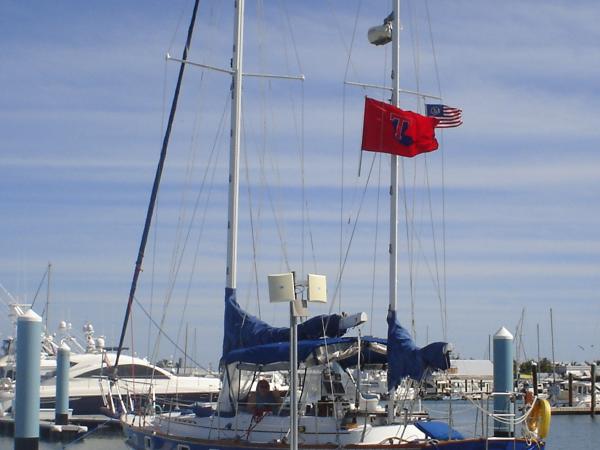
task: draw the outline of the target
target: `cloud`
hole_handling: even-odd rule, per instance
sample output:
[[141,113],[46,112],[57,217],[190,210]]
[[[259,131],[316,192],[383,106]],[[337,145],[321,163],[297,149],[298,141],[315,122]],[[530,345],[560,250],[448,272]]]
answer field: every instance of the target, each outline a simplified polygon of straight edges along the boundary
[[[569,311],[570,305],[593,304],[598,287],[599,214],[593,206],[599,191],[597,144],[599,54],[598,7],[586,1],[577,8],[562,0],[535,5],[514,1],[503,3],[457,1],[429,4],[437,58],[431,57],[424,3],[413,3],[403,12],[402,87],[418,89],[437,92],[437,66],[446,103],[463,108],[465,124],[439,134],[442,150],[404,163],[400,229],[400,311],[410,319],[409,263],[404,215],[414,216],[414,278],[418,330],[440,334],[436,271],[443,272],[442,253],[445,244],[449,327],[462,355],[479,355],[485,351],[485,337],[501,325],[517,323],[523,305],[532,309],[532,320],[540,321],[550,306],[556,309],[563,331],[577,320],[594,320]],[[142,7],[122,2],[83,7],[73,1],[54,6],[36,1],[37,15],[30,14],[31,5],[3,4],[3,53],[10,62],[0,74],[0,119],[4,125],[0,160],[3,219],[0,225],[0,280],[30,298],[49,259],[56,265],[56,304],[70,311],[73,323],[89,318],[91,307],[81,312],[80,301],[120,311],[128,289],[178,66],[163,59],[166,52],[179,56],[186,31],[190,2],[169,6],[151,2]],[[329,276],[331,290],[339,267],[339,232],[343,232],[343,252],[351,234],[372,159],[376,159],[344,277],[342,308],[368,309],[371,295],[375,295],[375,330],[381,331],[387,300],[387,265],[388,155],[362,154],[362,177],[357,179],[364,94],[386,99],[387,93],[342,85],[345,80],[389,85],[391,51],[367,44],[366,30],[387,16],[389,4],[364,6],[354,27],[358,3],[317,2],[281,4],[249,4],[245,56],[247,71],[306,75],[305,82],[249,79],[245,81],[240,241],[240,297],[256,312],[252,250],[246,186],[246,163],[251,185],[259,259],[256,267],[263,299],[266,273],[315,265]],[[172,254],[188,228],[177,229],[181,217],[185,225],[206,172],[213,188],[207,216],[203,211],[207,190],[203,192],[172,302],[176,306],[167,326],[180,327],[182,310],[197,244],[201,253],[193,278],[189,321],[209,329],[216,347],[200,359],[216,361],[221,317],[228,166],[228,76],[188,67],[160,195],[157,247],[148,250],[138,298],[148,304],[153,270],[157,304],[162,302],[174,264]],[[231,4],[204,1],[190,59],[227,67],[231,42]],[[378,235],[375,293],[370,292],[375,229]],[[312,221],[302,232],[302,182]],[[263,306],[263,317],[282,322],[278,308]],[[594,324],[586,322],[577,326],[590,332],[579,339],[592,341]],[[401,95],[402,107],[417,109],[414,97]],[[566,336],[559,355],[571,356],[571,340]],[[102,324],[110,335],[114,317],[105,317]],[[340,213],[342,173],[344,177],[344,210]],[[183,189],[188,189],[185,210],[180,210]],[[444,209],[446,242],[442,243],[442,209]],[[475,318],[472,328],[464,326],[466,317]],[[299,172],[303,148],[304,174]],[[203,220],[203,238],[197,242]]]

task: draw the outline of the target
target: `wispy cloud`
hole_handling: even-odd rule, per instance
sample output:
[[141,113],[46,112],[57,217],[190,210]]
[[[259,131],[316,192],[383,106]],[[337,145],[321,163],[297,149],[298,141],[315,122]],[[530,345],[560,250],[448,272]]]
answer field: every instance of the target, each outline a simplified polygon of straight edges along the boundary
[[[558,331],[580,320],[581,341],[592,341],[597,330],[594,313],[582,317],[568,305],[597,304],[600,215],[593,206],[600,191],[597,123],[600,58],[598,47],[600,10],[594,2],[554,1],[533,5],[523,2],[456,1],[429,4],[437,59],[432,58],[423,3],[408,3],[403,15],[402,86],[437,93],[436,64],[446,102],[464,109],[464,126],[438,134],[443,149],[425,157],[404,162],[401,233],[401,316],[410,317],[410,275],[417,286],[417,321],[420,338],[426,326],[439,324],[437,275],[446,272],[451,337],[465,356],[482,356],[487,346],[486,337],[502,325],[516,325],[522,306],[530,308],[528,346],[534,322],[540,322],[550,306],[560,313]],[[55,264],[56,307],[74,323],[94,318],[80,302],[120,308],[127,292],[178,64],[163,61],[166,51],[179,57],[187,25],[189,0],[173,4],[112,2],[93,6],[70,1],[60,4],[4,2],[0,21],[4,32],[0,47],[7,62],[0,73],[0,121],[3,125],[0,159],[3,219],[0,223],[0,282],[18,291],[33,292],[48,260]],[[364,94],[384,99],[388,93],[343,85],[343,79],[388,85],[391,59],[388,48],[376,48],[366,43],[366,30],[389,14],[387,3],[364,7],[354,27],[358,2],[249,3],[245,55],[248,71],[307,75],[305,82],[247,79],[245,86],[240,259],[240,296],[256,314],[250,223],[248,217],[246,167],[253,195],[253,215],[259,254],[257,273],[262,284],[267,273],[286,269],[279,235],[283,239],[291,266],[300,267],[303,241],[306,267],[313,267],[313,247],[318,268],[328,274],[332,290],[339,267],[340,229],[345,250],[358,211],[373,153],[362,154],[362,177],[357,180]],[[218,340],[223,285],[229,119],[217,130],[227,105],[229,77],[188,67],[160,198],[156,247],[148,250],[139,297],[147,305],[154,272],[157,305],[162,300],[173,265],[172,253],[180,220],[186,224],[206,170],[213,188],[209,212],[204,216],[205,190],[180,271],[170,326],[179,326],[196,244],[201,255],[192,280],[194,301],[188,318],[206,329],[202,337]],[[377,159],[344,275],[343,309],[364,309],[370,300],[374,235],[378,231],[374,329],[381,332],[387,296],[387,156],[383,156],[380,184]],[[202,2],[201,21],[190,57],[196,61],[227,67],[231,45],[231,4],[219,1]],[[408,235],[414,232],[414,271],[409,271],[404,213],[411,218]],[[562,332],[559,358],[576,358],[574,340]],[[301,185],[303,181],[311,220],[302,233]],[[264,305],[262,317],[281,323],[280,310]],[[113,332],[114,317],[104,317],[99,325]],[[417,101],[403,94],[403,107],[417,109]],[[201,360],[217,361],[218,349],[202,355]],[[344,212],[340,211],[342,173],[344,177]],[[185,209],[181,210],[182,189],[188,189]],[[200,221],[204,221],[203,236],[199,242]]]

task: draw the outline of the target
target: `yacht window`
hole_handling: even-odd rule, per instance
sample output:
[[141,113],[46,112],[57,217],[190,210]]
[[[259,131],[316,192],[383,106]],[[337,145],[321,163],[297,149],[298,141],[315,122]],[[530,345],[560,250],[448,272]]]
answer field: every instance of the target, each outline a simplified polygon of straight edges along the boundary
[[145,436],[144,439],[144,449],[147,450],[151,450],[152,448],[152,442],[150,437],[149,436]]
[[42,374],[41,377],[41,381],[49,380],[50,379],[55,377],[56,375],[56,371],[49,371],[47,372]]
[[126,378],[144,378],[165,379],[169,377],[150,366],[141,365],[135,364],[127,364],[123,365],[119,365],[118,370],[118,376]]
[[107,371],[106,367],[101,367],[103,368],[98,368],[84,373],[76,376],[75,378],[87,378],[94,377],[105,376],[107,375]]
[[[122,378],[144,378],[165,379],[169,377],[157,370],[154,370],[152,366],[124,364],[118,366],[118,375]],[[105,377],[111,372],[112,368],[104,366],[76,376],[75,378]]]
[[178,444],[177,446],[177,450],[190,450],[190,447],[188,445]]
[[[169,378],[161,372],[153,369],[153,367],[143,365],[131,364],[118,365],[118,376],[124,378],[145,378],[164,379]],[[84,378],[106,376],[110,373],[111,368],[105,366],[84,373],[75,377],[78,378]]]

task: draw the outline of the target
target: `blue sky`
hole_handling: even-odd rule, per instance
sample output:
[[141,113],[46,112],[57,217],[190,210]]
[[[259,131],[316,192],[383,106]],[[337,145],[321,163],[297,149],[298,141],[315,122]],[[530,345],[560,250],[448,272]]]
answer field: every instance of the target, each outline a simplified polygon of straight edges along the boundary
[[[600,306],[600,214],[596,207],[600,186],[598,86],[600,75],[600,7],[594,2],[486,2],[428,1],[436,59],[432,55],[425,2],[403,2],[401,86],[437,94],[436,66],[445,103],[463,108],[465,125],[439,134],[440,151],[404,162],[407,208],[401,201],[399,299],[400,318],[409,326],[412,300],[418,342],[442,339],[436,280],[445,271],[448,336],[462,357],[486,357],[489,337],[502,325],[514,331],[525,307],[524,345],[528,357],[537,355],[536,325],[540,327],[542,356],[550,356],[549,309],[554,309],[556,359],[577,360],[600,358],[597,341]],[[77,330],[88,320],[113,343],[118,338],[164,126],[178,65],[163,58],[167,52],[180,57],[192,3],[188,0],[169,2],[1,2],[0,9],[2,65],[0,70],[1,166],[0,281],[12,294],[30,303],[49,260],[53,264],[50,324],[67,318]],[[383,335],[386,306],[387,186],[386,158],[376,157],[362,207],[360,201],[373,154],[363,154],[361,178],[357,178],[363,95],[382,98],[381,91],[344,86],[343,79],[389,85],[390,49],[370,47],[365,38],[368,27],[380,23],[389,11],[388,1],[329,2],[247,2],[246,66],[248,71],[306,75],[306,82],[246,80],[244,139],[248,165],[243,161],[239,274],[240,302],[253,313],[258,314],[253,274],[247,181],[251,187],[262,318],[283,326],[286,312],[266,299],[266,274],[290,269],[328,274],[330,294],[334,290],[340,251],[340,229],[346,246],[357,214],[359,218],[338,298],[332,309],[373,311],[372,332]],[[220,349],[224,276],[228,118],[218,127],[227,105],[228,78],[224,75],[188,68],[158,208],[158,227],[151,237],[137,298],[160,322],[177,241],[181,246],[188,228],[177,234],[177,223],[189,223],[197,194],[199,205],[164,321],[165,330],[183,342],[184,324],[196,336],[198,361],[217,363]],[[217,0],[203,2],[190,59],[227,67],[231,45],[231,5]],[[137,307],[129,346],[145,356],[155,337],[148,337],[148,321]],[[300,150],[304,150],[305,201],[311,222],[302,219]],[[403,108],[419,108],[412,97],[402,96]],[[177,353],[163,342],[159,355]],[[7,320],[0,325],[3,335],[11,333]],[[315,306],[314,313],[325,313],[330,306]],[[409,244],[414,250],[411,265],[407,256]],[[41,313],[44,292],[35,307]],[[406,232],[405,211],[412,219]]]

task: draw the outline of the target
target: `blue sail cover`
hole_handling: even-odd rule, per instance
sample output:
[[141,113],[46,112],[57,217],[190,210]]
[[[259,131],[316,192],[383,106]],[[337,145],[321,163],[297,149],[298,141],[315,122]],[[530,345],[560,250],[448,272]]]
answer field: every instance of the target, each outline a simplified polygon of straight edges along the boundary
[[[288,362],[290,354],[288,341],[260,345],[252,347],[241,348],[231,351],[221,359],[222,363],[227,364],[234,362],[240,362],[261,365],[266,365],[281,362]],[[358,337],[341,337],[339,338],[315,339],[298,341],[298,360],[304,362],[322,347],[327,347],[330,352],[342,350],[357,344]],[[379,344],[386,347],[386,339],[372,337],[361,337],[360,352],[361,366],[371,364],[378,364],[383,365],[387,363],[387,354],[371,349],[371,344]],[[347,357],[338,360],[339,364],[344,368],[356,366],[358,361],[357,354],[352,354]]]
[[[288,327],[274,327],[254,316],[247,314],[240,306],[236,300],[236,289],[226,288],[225,295],[224,334],[222,359],[231,351],[238,349],[279,342],[289,342],[290,336],[290,331]],[[347,331],[339,328],[341,316],[337,314],[331,315],[323,315],[314,317],[298,325],[298,340],[310,340],[325,337],[340,337]]]
[[388,360],[388,377],[387,381],[389,390],[396,389],[403,378],[408,377],[418,380],[422,379],[427,370],[447,370],[450,366],[449,352],[447,350],[447,343],[443,342],[437,342],[429,344],[422,348],[417,348],[408,331],[399,324],[396,317],[396,311],[390,310],[387,317],[388,327],[388,338],[387,342]]
[[[290,346],[289,341],[285,342],[275,342],[251,347],[239,348],[231,351],[222,357],[221,363],[228,364],[234,362],[240,362],[261,365],[283,362],[289,362],[290,352]],[[342,345],[350,345],[355,338],[333,338],[329,339],[315,339],[298,341],[298,361],[306,361],[318,348],[327,345],[333,348]]]

